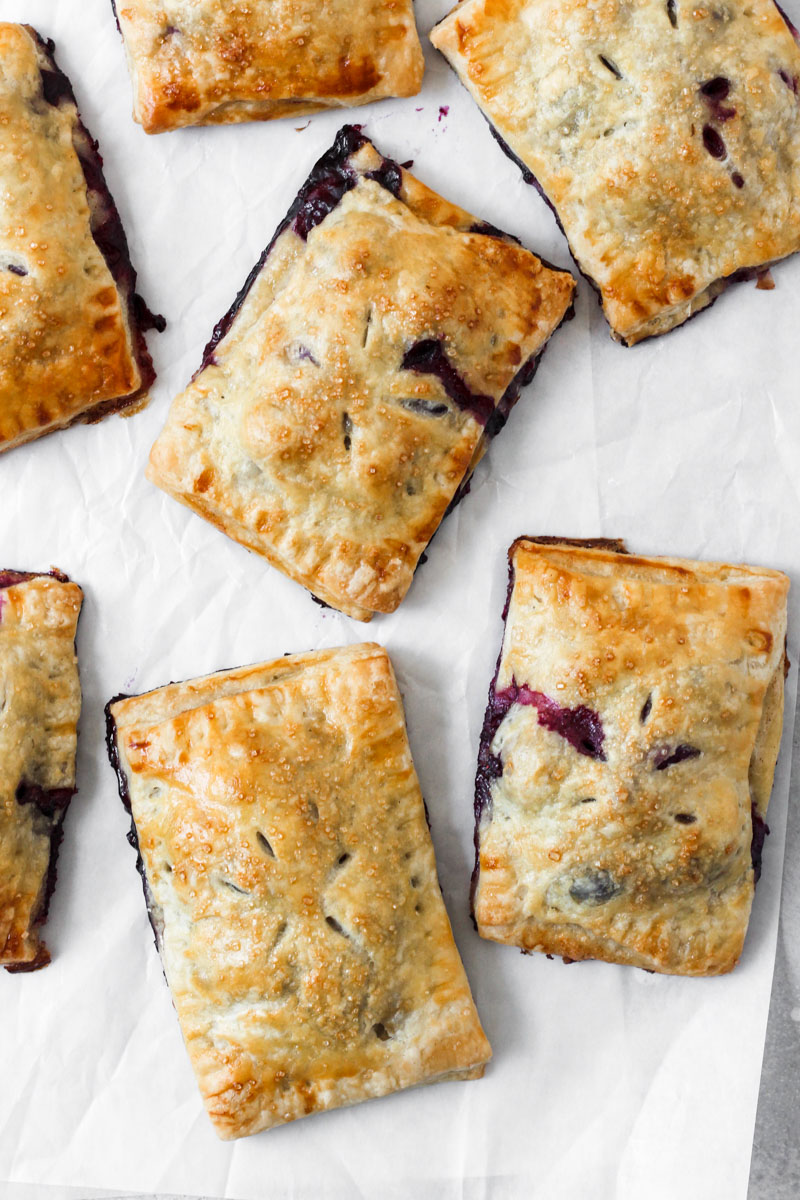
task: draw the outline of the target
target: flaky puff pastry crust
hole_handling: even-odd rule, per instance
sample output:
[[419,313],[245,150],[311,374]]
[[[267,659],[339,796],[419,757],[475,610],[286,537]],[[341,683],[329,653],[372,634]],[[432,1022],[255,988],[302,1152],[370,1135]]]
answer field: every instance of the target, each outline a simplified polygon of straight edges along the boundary
[[231,312],[218,327],[198,375],[173,404],[165,427],[152,449],[147,477],[299,582],[324,602],[360,620],[395,609],[405,595],[421,554],[485,448],[486,438],[500,428],[546,342],[572,304],[573,277],[544,266],[533,254],[434,193],[377,151],[354,127],[344,127],[333,149],[319,162]]
[[800,51],[774,0],[731,0],[699,7],[693,0],[624,0],[465,0],[432,30],[431,41],[448,59],[505,144],[551,203],[582,271],[597,285],[614,337],[629,344],[669,330],[709,304],[736,277],[750,278],[765,265],[800,249]]
[[56,860],[64,814],[75,789],[75,757],[81,696],[74,639],[82,602],[82,589],[57,572],[47,576],[0,570],[0,964],[12,971],[33,970],[48,964],[51,958],[40,933],[55,882]]
[[54,63],[51,46],[29,27],[0,21],[0,178],[3,194],[0,210],[0,452],[79,420],[95,420],[110,412],[143,405],[155,375],[142,333],[149,327],[164,327],[161,318],[153,318],[135,292],[135,280],[121,223],[104,181],[97,147],[81,123],[70,84]]
[[482,937],[573,959],[596,958],[673,974],[712,975],[732,970],[740,956],[748,922],[782,724],[788,578],[776,571],[679,559],[641,558],[601,547],[520,539],[510,548],[510,586],[505,635],[483,731],[476,788],[476,877],[473,882],[474,915]]
[[490,1056],[442,900],[425,812],[407,741],[401,701],[388,656],[379,645],[367,645],[289,656],[271,663],[229,671],[110,704],[110,749],[132,814],[152,920],[188,1052],[210,1117],[221,1138],[238,1138],[310,1114],[435,1080],[479,1077]]
[[391,96],[413,96],[420,90],[424,66],[411,0],[254,0],[233,4],[222,0],[116,0],[117,23],[123,36],[134,90],[134,118],[151,134],[189,125],[226,123],[305,115],[326,108],[355,106]]

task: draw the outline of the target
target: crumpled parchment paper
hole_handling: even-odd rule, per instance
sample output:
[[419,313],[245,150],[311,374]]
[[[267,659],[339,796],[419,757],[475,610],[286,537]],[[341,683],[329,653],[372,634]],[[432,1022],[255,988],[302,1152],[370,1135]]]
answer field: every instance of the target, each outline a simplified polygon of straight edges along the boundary
[[[782,568],[800,581],[800,393],[796,357],[800,310],[800,257],[775,268],[772,293],[741,284],[681,331],[627,350],[612,343],[592,291],[580,280],[576,317],[555,336],[536,378],[476,474],[471,494],[442,527],[401,610],[366,627],[316,606],[300,588],[146,483],[142,468],[172,396],[186,384],[216,320],[227,308],[310,168],[345,120],[361,121],[382,150],[413,167],[424,181],[561,266],[575,270],[550,212],[494,143],[476,107],[432,49],[421,96],[345,113],[146,137],[130,118],[130,85],[108,0],[1,0],[0,17],[28,21],[56,40],[58,60],[73,80],[85,121],[100,145],[147,302],[170,320],[167,334],[150,338],[159,378],[145,413],[57,434],[1,458],[0,566],[67,570],[87,591],[78,642],[84,696],[76,797],[68,817],[47,938],[54,963],[41,973],[0,978],[0,1180],[247,1198],[287,1196],[295,1200],[541,1198],[548,1200],[736,1200],[745,1196],[775,949],[797,670],[788,678],[786,733],[769,814],[770,836],[743,960],[731,976],[706,981],[673,979],[595,962],[571,967],[480,941],[467,919],[476,742],[501,633],[506,547],[520,533],[623,536],[634,551],[742,561]],[[481,1082],[443,1084],[312,1118],[235,1144],[218,1142],[200,1103],[149,928],[122,806],[104,753],[102,707],[111,696],[293,651],[365,640],[377,639],[390,650],[405,697],[411,744],[428,805],[445,900],[495,1057]],[[448,9],[448,0],[419,0],[417,17],[423,35]],[[790,658],[800,659],[800,588],[791,598]]]

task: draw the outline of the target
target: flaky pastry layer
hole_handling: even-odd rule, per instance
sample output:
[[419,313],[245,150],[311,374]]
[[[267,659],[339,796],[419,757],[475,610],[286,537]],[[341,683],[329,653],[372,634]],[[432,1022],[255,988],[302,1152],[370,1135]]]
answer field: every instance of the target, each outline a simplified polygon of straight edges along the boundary
[[742,952],[760,859],[764,822],[781,737],[788,581],[780,572],[743,566],[632,556],[599,546],[519,538],[509,551],[510,581],[505,632],[482,735],[476,791],[476,875],[473,881],[473,910],[480,934],[487,938],[574,959],[597,958],[675,974],[710,975],[732,970]]
[[478,1077],[490,1057],[438,887],[433,849],[405,731],[402,705],[388,656],[380,646],[367,644],[284,658],[183,683],[109,704],[109,744],[125,801],[131,808],[153,927],[188,1051],[209,1114],[220,1137],[238,1138],[313,1113],[441,1079]]

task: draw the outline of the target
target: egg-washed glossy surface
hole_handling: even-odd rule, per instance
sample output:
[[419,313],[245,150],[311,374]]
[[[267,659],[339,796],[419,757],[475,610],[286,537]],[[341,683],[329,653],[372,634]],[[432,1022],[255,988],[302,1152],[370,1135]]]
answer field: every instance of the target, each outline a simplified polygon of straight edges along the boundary
[[134,116],[150,134],[188,125],[237,122],[307,114],[324,108],[354,106],[390,96],[411,96],[420,90],[424,66],[411,0],[251,0],[246,4],[217,0],[116,0],[117,21],[124,38],[134,92]]
[[328,604],[362,620],[396,609],[410,585],[417,562],[457,492],[484,452],[486,439],[501,428],[546,341],[568,313],[575,285],[571,275],[545,267],[533,254],[429,190],[395,162],[383,158],[368,139],[353,127],[344,127],[332,149],[317,164],[229,314],[218,325],[196,378],[176,400],[150,456],[149,479],[261,555]]
[[431,41],[444,53],[507,147],[554,209],[579,266],[598,288],[614,337],[629,344],[669,330],[709,304],[733,280],[752,277],[768,264],[800,249],[800,52],[788,25],[772,0],[732,0],[700,7],[691,0],[607,0],[594,5],[579,0],[465,0],[432,30]]
[[75,789],[75,757],[81,697],[74,641],[82,602],[82,590],[56,571],[48,575],[3,570],[0,581],[0,964],[12,972],[35,970],[48,964],[51,957],[40,935],[56,879],[56,856],[61,839],[63,819]]
[[642,558],[595,546],[518,539],[509,551],[510,589],[503,646],[490,694],[480,751],[476,796],[476,873],[473,883],[473,909],[479,932],[487,938],[574,959],[597,958],[675,974],[704,975],[729,971],[738,961],[746,932],[782,725],[788,579],[777,571],[676,559]]
[[408,745],[402,706],[389,659],[381,646],[367,644],[293,656],[180,684],[109,704],[109,747],[133,821],[153,927],[190,1058],[210,1116],[221,1138],[239,1137],[316,1112],[444,1078],[478,1078],[490,1056],[444,909],[425,812]]

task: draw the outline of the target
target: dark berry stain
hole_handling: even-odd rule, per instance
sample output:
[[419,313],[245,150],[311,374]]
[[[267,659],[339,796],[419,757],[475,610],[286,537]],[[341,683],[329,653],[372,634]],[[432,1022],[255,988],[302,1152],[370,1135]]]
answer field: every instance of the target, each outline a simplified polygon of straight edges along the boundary
[[677,16],[676,0],[667,0],[666,8],[669,21],[673,28],[677,28],[678,21]]
[[6,269],[13,274],[23,278],[29,274],[26,269],[22,267],[15,264],[9,264]]
[[779,69],[778,74],[786,86],[797,96],[798,91],[798,77],[790,75],[785,69]]
[[732,182],[737,189],[740,189],[744,187],[744,179],[742,175],[738,172],[733,172],[731,176]]
[[695,823],[697,819],[695,815],[687,813],[679,813],[675,815],[675,821],[681,824],[688,825]]
[[640,724],[645,724],[652,710],[652,694],[649,694],[646,699],[640,713]]

